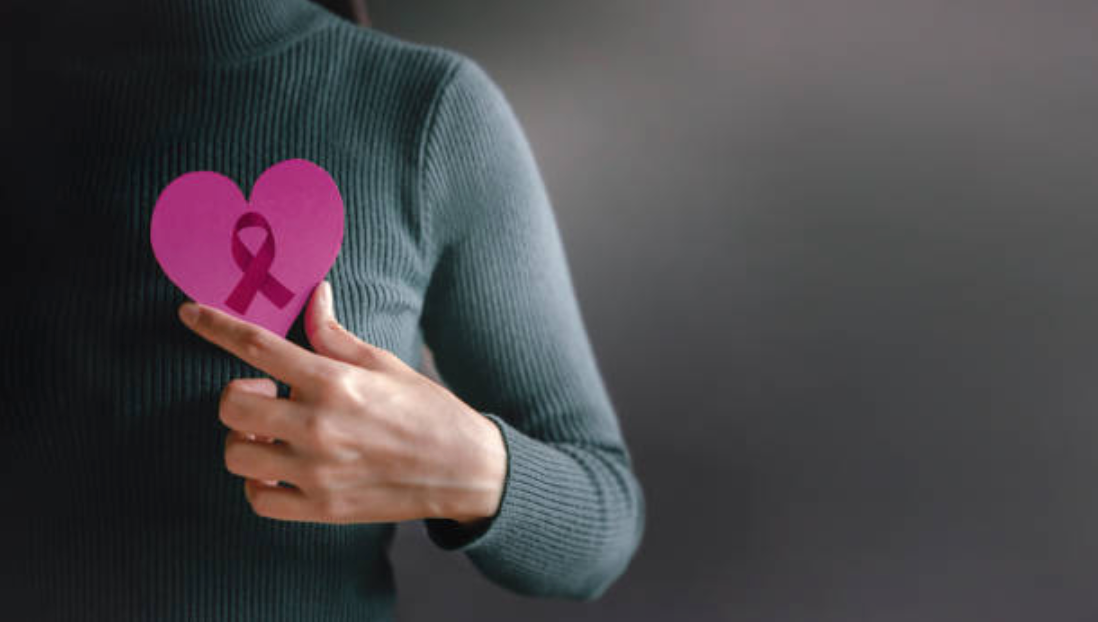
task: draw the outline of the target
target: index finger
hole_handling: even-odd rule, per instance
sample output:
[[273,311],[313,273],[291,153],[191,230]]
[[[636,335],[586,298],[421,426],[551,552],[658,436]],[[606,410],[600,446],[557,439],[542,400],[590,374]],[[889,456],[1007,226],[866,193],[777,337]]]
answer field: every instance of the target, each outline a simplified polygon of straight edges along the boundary
[[324,374],[329,363],[326,359],[264,328],[239,319],[215,308],[189,301],[181,305],[178,311],[181,321],[200,336],[240,358],[249,364],[292,386],[303,388],[307,387]]

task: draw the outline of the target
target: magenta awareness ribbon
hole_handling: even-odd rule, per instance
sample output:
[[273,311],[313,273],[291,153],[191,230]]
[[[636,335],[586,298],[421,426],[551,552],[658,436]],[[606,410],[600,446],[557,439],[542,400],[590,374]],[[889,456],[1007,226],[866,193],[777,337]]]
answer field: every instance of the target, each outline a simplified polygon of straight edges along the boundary
[[[237,266],[243,271],[243,275],[225,302],[227,306],[241,314],[245,314],[256,294],[260,292],[278,308],[286,306],[295,295],[269,273],[275,254],[274,236],[270,224],[262,215],[256,212],[246,212],[237,220],[232,233],[232,255]],[[257,254],[253,255],[238,235],[241,230],[250,227],[258,227],[264,229],[266,236]]]

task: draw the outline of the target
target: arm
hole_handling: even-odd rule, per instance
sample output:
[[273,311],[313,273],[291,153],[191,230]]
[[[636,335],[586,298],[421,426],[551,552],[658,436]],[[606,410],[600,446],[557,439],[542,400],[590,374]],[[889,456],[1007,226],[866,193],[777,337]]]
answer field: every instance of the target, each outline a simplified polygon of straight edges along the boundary
[[447,519],[425,519],[429,536],[440,548],[465,552],[476,567],[492,581],[519,593],[580,599],[598,598],[626,568],[638,546],[646,523],[644,497],[585,330],[555,218],[530,146],[501,90],[477,63],[459,54],[457,64],[437,96],[426,129],[421,157],[422,175],[421,197],[435,266],[425,299],[421,325],[441,379],[454,393],[500,428],[508,451],[506,482],[497,515],[469,527]]

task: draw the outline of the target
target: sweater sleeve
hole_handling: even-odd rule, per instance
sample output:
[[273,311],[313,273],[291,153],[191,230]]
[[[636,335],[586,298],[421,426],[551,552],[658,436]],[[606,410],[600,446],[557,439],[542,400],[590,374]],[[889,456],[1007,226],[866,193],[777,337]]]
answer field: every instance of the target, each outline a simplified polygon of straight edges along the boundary
[[463,551],[480,572],[496,583],[521,594],[587,600],[599,597],[623,573],[639,545],[645,526],[645,500],[614,410],[599,371],[578,305],[555,216],[528,141],[507,99],[482,66],[457,52],[457,62],[436,98],[426,129],[421,156],[426,228],[435,262],[420,322],[442,383],[499,427],[507,448],[507,475],[499,511],[483,527],[465,532],[457,522],[439,518],[424,519],[430,540],[445,550]]

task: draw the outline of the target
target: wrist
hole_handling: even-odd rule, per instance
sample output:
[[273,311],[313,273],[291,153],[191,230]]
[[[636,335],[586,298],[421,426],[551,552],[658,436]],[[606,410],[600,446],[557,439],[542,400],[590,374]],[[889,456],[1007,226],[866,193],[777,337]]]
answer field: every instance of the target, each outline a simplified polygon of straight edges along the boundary
[[504,488],[507,470],[507,454],[505,442],[501,432],[495,423],[475,410],[470,410],[474,441],[463,445],[468,453],[466,482],[459,500],[447,517],[467,527],[474,527],[491,519],[498,512]]

